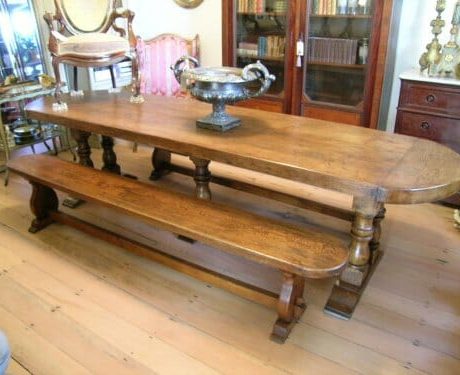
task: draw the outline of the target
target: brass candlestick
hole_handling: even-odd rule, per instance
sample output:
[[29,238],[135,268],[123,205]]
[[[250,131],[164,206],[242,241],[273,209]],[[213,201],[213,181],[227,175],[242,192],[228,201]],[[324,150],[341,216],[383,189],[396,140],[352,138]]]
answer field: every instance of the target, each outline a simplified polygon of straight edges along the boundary
[[428,68],[428,75],[432,76],[436,75],[437,71],[438,64],[440,63],[442,55],[441,50],[442,47],[438,39],[438,35],[441,34],[443,28],[445,24],[445,21],[441,19],[441,13],[445,10],[446,4],[446,0],[437,0],[436,6],[436,10],[438,14],[436,19],[432,20],[430,24],[432,27],[432,33],[434,37],[430,43],[426,47],[427,51],[423,53],[420,58],[419,62],[421,69],[421,73]]
[[458,0],[455,6],[451,24],[450,37],[449,41],[444,45],[442,53],[441,61],[437,70],[439,74],[444,74],[448,76],[452,75],[454,73],[460,62],[460,48],[457,42],[459,32],[460,16],[460,0]]

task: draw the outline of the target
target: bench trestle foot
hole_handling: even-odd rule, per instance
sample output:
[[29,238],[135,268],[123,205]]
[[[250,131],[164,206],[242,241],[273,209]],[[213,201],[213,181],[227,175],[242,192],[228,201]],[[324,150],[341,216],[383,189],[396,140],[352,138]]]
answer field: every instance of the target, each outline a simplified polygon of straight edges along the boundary
[[304,277],[289,273],[283,273],[283,283],[279,297],[277,311],[278,309],[278,318],[274,325],[273,330],[271,335],[271,339],[277,342],[283,343],[287,338],[292,329],[305,310],[306,306],[303,296],[305,281]]

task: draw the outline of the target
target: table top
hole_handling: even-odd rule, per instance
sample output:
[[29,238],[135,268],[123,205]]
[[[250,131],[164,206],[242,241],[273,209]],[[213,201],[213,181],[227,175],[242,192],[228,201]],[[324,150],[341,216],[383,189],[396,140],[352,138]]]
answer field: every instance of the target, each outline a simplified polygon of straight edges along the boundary
[[296,116],[228,106],[228,112],[242,120],[242,125],[224,133],[197,128],[194,121],[211,113],[211,105],[194,100],[155,96],[146,96],[143,104],[129,103],[128,94],[88,93],[82,98],[65,97],[69,110],[64,112],[56,112],[52,110],[53,97],[39,98],[25,107],[29,118],[52,122],[77,129],[125,139],[196,157],[220,162],[360,197],[370,197],[376,201],[390,203],[414,203],[434,201],[451,195],[460,190],[460,155],[442,145],[427,140],[370,129]]

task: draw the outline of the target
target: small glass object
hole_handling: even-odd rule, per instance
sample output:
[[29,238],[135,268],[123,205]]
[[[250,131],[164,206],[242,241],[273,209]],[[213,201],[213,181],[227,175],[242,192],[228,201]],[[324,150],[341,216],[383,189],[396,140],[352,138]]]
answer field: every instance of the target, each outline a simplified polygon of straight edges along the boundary
[[341,15],[346,14],[347,14],[347,0],[337,0],[337,14]]
[[359,47],[358,52],[358,64],[363,65],[367,63],[368,57],[368,39],[366,38],[362,38],[358,43]]
[[348,2],[347,13],[352,15],[356,15],[358,10],[358,0],[348,0]]

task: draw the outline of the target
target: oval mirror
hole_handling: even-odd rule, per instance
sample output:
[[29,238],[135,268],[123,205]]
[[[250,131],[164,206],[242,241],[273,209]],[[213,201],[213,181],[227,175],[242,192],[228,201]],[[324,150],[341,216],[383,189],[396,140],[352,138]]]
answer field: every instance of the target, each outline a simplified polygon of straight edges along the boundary
[[81,32],[98,32],[103,31],[108,21],[109,16],[112,10],[112,0],[56,0],[56,6],[60,2],[60,7],[65,18],[69,26],[69,31],[73,33],[76,31]]

